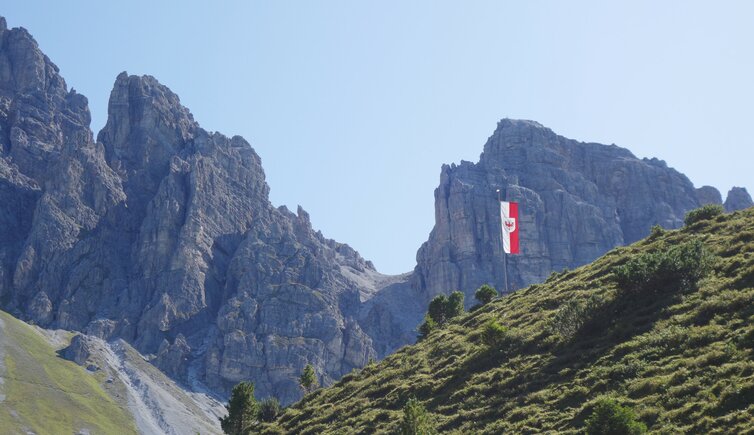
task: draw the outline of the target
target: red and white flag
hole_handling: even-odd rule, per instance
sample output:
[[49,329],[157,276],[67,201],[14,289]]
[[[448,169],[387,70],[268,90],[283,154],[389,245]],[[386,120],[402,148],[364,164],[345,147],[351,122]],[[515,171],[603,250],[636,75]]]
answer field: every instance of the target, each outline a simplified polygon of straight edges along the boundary
[[519,254],[519,224],[518,220],[519,216],[518,211],[518,202],[500,202],[501,208],[502,235],[504,252],[508,254]]

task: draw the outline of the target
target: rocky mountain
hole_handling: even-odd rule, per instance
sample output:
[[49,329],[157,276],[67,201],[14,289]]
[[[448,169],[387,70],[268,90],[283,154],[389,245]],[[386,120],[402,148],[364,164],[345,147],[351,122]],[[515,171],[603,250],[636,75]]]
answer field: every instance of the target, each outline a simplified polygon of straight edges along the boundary
[[[704,202],[722,202],[715,188],[695,189],[686,177],[657,160],[639,160],[620,147],[572,142],[531,121],[502,120],[477,163],[444,166],[436,196],[436,226],[418,253],[416,270],[399,276],[384,276],[349,246],[326,238],[313,229],[307,212],[272,206],[260,158],[246,140],[203,130],[173,92],[151,76],[118,75],[110,96],[107,123],[94,139],[87,99],[68,87],[55,66],[23,27],[11,29],[0,19],[0,308],[41,327],[78,331],[110,343],[127,343],[185,388],[216,393],[221,399],[240,380],[253,380],[259,397],[275,396],[287,404],[302,396],[296,380],[305,364],[313,364],[322,384],[327,384],[374,358],[381,358],[415,339],[415,329],[433,295],[461,288],[469,297],[481,283],[502,283],[501,253],[497,240],[499,220],[495,189],[522,203],[523,254],[509,259],[511,289],[544,280],[552,271],[587,263],[606,251],[644,236],[655,223],[672,229],[681,225],[685,212]],[[731,210],[752,203],[745,191],[735,190],[725,203]]]
[[[647,235],[654,224],[673,229],[681,226],[686,212],[706,203],[722,203],[720,194],[714,187],[706,186],[696,190],[687,177],[657,159],[638,159],[630,151],[616,146],[570,140],[533,121],[503,119],[487,142],[478,163],[465,162],[442,167],[440,186],[435,191],[435,224],[428,241],[419,249],[412,284],[426,298],[457,289],[466,291],[467,301],[481,284],[490,283],[502,289],[504,281],[502,248],[497,238],[500,222],[496,191],[500,189],[505,199],[520,202],[521,255],[507,256],[510,289],[544,281],[551,272],[586,264],[614,247],[631,243]],[[751,206],[751,199],[744,189],[734,188],[728,196],[726,207],[731,211]]]
[[0,300],[5,310],[43,327],[81,331],[108,340],[125,339],[177,380],[200,383],[223,395],[239,380],[253,379],[260,396],[274,395],[287,403],[301,396],[295,379],[305,364],[312,363],[325,384],[377,356],[370,338],[359,325],[360,306],[386,278],[349,246],[327,239],[313,229],[306,211],[272,207],[259,156],[244,139],[203,131],[174,93],[150,76],[118,75],[110,98],[107,123],[95,141],[89,127],[90,117],[86,98],[67,88],[57,69],[24,28],[8,29],[3,19],[0,23],[0,269]]

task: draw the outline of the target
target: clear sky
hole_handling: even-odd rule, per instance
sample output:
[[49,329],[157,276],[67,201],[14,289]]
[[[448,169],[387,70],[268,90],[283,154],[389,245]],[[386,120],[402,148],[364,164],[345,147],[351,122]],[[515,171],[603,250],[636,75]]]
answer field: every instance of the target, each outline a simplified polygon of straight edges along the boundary
[[696,186],[711,184],[725,193],[733,185],[745,186],[753,193],[754,1],[633,1],[619,2],[592,1],[264,1],[5,1],[0,11],[11,27],[26,26],[59,69],[69,85],[89,98],[95,134],[104,124],[109,93],[117,73],[151,74],[175,91],[205,129],[244,136],[262,157],[274,205],[303,206],[311,215],[313,225],[328,237],[350,244],[385,273],[400,273],[414,268],[416,251],[427,238],[434,222],[433,190],[439,182],[440,164],[476,160],[500,117],[534,119],[569,138],[624,146],[640,157],[658,157],[688,176]]

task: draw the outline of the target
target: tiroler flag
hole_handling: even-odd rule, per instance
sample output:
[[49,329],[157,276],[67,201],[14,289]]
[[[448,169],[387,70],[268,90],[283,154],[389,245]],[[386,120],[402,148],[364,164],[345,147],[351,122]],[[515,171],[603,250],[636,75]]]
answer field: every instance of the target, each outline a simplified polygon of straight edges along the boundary
[[512,202],[500,201],[500,208],[502,228],[503,251],[508,254],[519,254],[519,228],[518,221],[519,215],[517,202]]

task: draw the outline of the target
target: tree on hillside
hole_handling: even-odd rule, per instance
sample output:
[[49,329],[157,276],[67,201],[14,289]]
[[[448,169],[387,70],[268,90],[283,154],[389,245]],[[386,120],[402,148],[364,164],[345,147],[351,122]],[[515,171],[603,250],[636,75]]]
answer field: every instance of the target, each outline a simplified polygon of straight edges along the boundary
[[588,435],[636,435],[645,433],[647,429],[644,424],[636,420],[636,416],[630,408],[621,406],[615,399],[607,398],[601,398],[596,403],[593,412],[586,421],[586,431]]
[[464,294],[459,291],[454,291],[449,296],[439,295],[431,300],[428,309],[427,315],[438,325],[442,325],[452,318],[463,314],[464,310]]
[[462,315],[464,312],[464,294],[459,291],[455,291],[450,294],[446,307],[446,318],[449,319]]
[[425,315],[424,321],[418,328],[419,333],[418,338],[420,340],[426,338],[433,330],[437,328],[437,324],[430,315]]
[[447,319],[447,313],[448,297],[444,295],[438,295],[430,301],[427,314],[436,324],[440,325],[444,324]]
[[280,414],[282,410],[279,402],[275,397],[271,397],[261,401],[259,407],[259,420],[266,422],[271,422],[275,420]]
[[484,284],[476,290],[475,294],[475,298],[482,306],[490,302],[496,297],[498,296],[498,292],[490,285]]
[[404,414],[397,433],[400,435],[429,435],[438,434],[430,415],[422,404],[415,398],[410,398],[404,406],[403,411]]
[[319,386],[315,371],[311,364],[307,364],[304,369],[299,379],[299,383],[305,394],[307,394],[315,390]]
[[222,429],[226,434],[233,435],[239,435],[246,434],[251,428],[258,418],[258,405],[254,396],[254,384],[251,382],[241,382],[233,388],[229,402],[226,406],[229,414],[225,417],[220,419]]
[[427,313],[423,323],[418,327],[419,334],[418,338],[422,339],[427,337],[431,331],[444,324],[451,319],[464,313],[464,294],[459,291],[455,291],[448,296],[439,295],[432,299],[429,304]]

